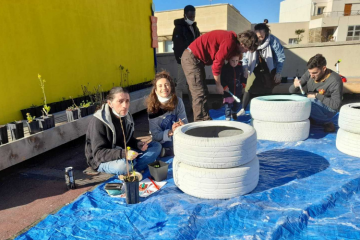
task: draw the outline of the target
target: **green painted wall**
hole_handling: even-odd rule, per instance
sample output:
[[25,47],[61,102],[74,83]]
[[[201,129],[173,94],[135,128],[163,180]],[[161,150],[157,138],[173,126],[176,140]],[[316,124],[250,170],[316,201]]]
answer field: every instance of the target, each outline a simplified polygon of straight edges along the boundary
[[82,95],[81,85],[89,83],[91,88],[101,83],[104,91],[109,90],[112,86],[120,84],[120,64],[129,69],[129,75],[130,85],[151,80],[154,75],[154,58],[151,46],[151,30],[150,26],[151,6],[152,0],[0,0],[0,124],[5,124],[10,121],[22,119],[20,110],[29,107],[33,104],[42,105],[42,94],[37,77],[39,72],[46,81],[45,87],[48,103],[59,101],[65,97]]

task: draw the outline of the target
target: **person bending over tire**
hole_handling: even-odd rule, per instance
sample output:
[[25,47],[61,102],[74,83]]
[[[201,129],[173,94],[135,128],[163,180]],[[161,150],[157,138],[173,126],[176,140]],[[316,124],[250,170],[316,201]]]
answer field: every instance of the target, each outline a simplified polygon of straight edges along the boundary
[[[88,165],[96,171],[120,175],[125,174],[127,170],[125,156],[125,141],[127,146],[132,147],[129,151],[135,170],[140,171],[146,168],[148,164],[155,161],[161,152],[161,145],[157,142],[146,143],[138,140],[133,137],[134,129],[134,123],[131,114],[128,112],[130,104],[130,97],[128,92],[124,89],[120,87],[113,87],[110,91],[107,97],[107,103],[104,103],[99,110],[95,113],[93,118],[90,122],[87,130],[86,137],[85,153]],[[122,125],[125,133],[125,137],[122,130]],[[138,153],[142,153],[140,156]]]
[[307,65],[308,71],[304,73],[300,80],[296,78],[294,80],[294,84],[290,86],[289,91],[291,93],[301,93],[300,86],[301,84],[304,93],[311,101],[311,105],[310,122],[313,124],[318,124],[323,125],[325,132],[335,132],[335,126],[331,121],[340,109],[342,101],[343,83],[339,74],[326,67],[326,59],[321,54],[317,54],[308,61]]
[[237,36],[235,32],[222,30],[215,30],[202,35],[194,40],[183,53],[181,59],[181,64],[185,74],[193,100],[192,103],[194,117],[194,121],[200,121],[211,120],[209,113],[209,109],[207,105],[207,100],[208,90],[205,81],[205,65],[212,65],[212,70],[216,84],[216,89],[217,93],[222,95],[224,91],[220,81],[220,73],[225,60],[235,51],[240,51],[241,53],[249,51],[255,51],[257,48],[257,35],[252,31],[245,31]]
[[270,30],[266,23],[262,23],[255,25],[255,32],[259,40],[259,46],[256,51],[252,53],[248,52],[244,54],[243,61],[244,77],[247,78],[247,83],[243,97],[242,108],[239,112],[238,116],[245,114],[245,110],[251,99],[256,95],[266,95],[271,94],[274,87],[281,82],[281,73],[285,59],[283,47],[278,39],[274,36],[270,34]]
[[153,140],[162,143],[163,149],[161,156],[173,156],[173,133],[177,127],[181,126],[188,123],[184,105],[182,99],[176,96],[175,89],[175,85],[171,77],[168,72],[164,71],[156,74],[152,83],[153,87],[147,101],[147,107],[150,131],[152,135]]

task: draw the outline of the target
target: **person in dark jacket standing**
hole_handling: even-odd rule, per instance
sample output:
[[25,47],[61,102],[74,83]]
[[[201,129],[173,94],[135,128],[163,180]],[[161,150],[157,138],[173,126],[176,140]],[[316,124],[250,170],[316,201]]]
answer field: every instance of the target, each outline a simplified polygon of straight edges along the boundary
[[133,137],[134,129],[134,123],[131,114],[129,113],[130,99],[129,93],[121,87],[113,87],[110,91],[107,97],[107,103],[103,104],[99,110],[94,115],[88,126],[86,137],[85,153],[88,164],[94,171],[120,175],[126,174],[127,170],[125,156],[126,156],[125,145],[131,148],[128,153],[136,171],[140,171],[145,169],[149,163],[154,162],[160,154],[162,148],[160,143],[156,142],[146,143],[138,140]]
[[336,115],[340,108],[342,103],[343,85],[342,79],[337,73],[326,67],[326,59],[321,54],[317,54],[308,61],[307,65],[308,71],[304,73],[300,80],[296,78],[294,80],[294,84],[290,86],[289,91],[291,93],[301,93],[300,85],[303,92],[311,102],[311,108],[310,119],[311,123],[319,124],[323,125],[325,132],[335,132],[336,130],[334,125],[331,121],[334,116]]
[[178,72],[176,82],[175,80],[176,85],[175,89],[177,97],[183,98],[182,96],[183,92],[188,92],[190,102],[192,102],[191,95],[188,87],[186,83],[186,78],[184,74],[183,70],[181,66],[181,56],[184,51],[194,40],[200,36],[200,32],[195,21],[195,8],[191,5],[187,5],[184,9],[184,18],[179,19],[175,19],[174,22],[175,27],[173,33],[172,39],[174,48],[173,48],[176,60],[178,64]]
[[238,36],[234,31],[215,30],[204,34],[191,43],[187,49],[185,49],[181,58],[181,64],[185,74],[190,90],[193,99],[192,104],[194,116],[194,121],[200,121],[211,120],[209,113],[209,109],[207,105],[207,100],[208,90],[205,81],[205,65],[212,65],[212,72],[215,80],[217,93],[223,95],[224,91],[221,85],[220,77],[221,69],[224,64],[225,60],[229,58],[234,52],[238,52],[243,53],[249,51],[254,52],[258,46],[258,39],[255,32],[249,30],[239,34]]
[[235,120],[237,120],[237,112],[240,104],[225,90],[227,89],[240,100],[242,95],[242,84],[246,84],[246,80],[243,76],[243,70],[241,65],[239,65],[239,62],[242,57],[241,53],[233,53],[235,54],[229,58],[227,63],[222,67],[221,76],[221,84],[224,88],[223,103],[225,107],[225,116],[226,120],[230,121],[231,117]]

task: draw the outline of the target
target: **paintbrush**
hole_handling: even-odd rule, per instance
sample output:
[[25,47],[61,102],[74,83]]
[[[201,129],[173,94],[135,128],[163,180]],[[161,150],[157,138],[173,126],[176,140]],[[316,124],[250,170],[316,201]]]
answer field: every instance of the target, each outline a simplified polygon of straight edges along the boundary
[[151,178],[150,176],[149,178],[150,180],[156,188],[157,190],[161,190],[160,189],[157,185]]
[[[302,88],[301,82],[300,81],[299,86],[300,90],[303,96],[304,94],[305,96],[305,93]],[[297,77],[294,79],[298,81],[299,80]]]
[[240,99],[231,92],[228,87],[225,87],[224,91],[228,92],[234,99],[236,102],[240,103],[241,102]]

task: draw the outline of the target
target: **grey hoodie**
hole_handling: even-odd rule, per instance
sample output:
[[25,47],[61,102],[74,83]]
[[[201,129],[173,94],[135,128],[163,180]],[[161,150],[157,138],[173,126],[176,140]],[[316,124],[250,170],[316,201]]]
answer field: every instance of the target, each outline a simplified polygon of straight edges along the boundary
[[[85,153],[87,160],[88,165],[96,170],[102,162],[103,163],[123,158],[125,157],[125,151],[120,147],[116,145],[116,134],[115,127],[112,121],[111,113],[111,109],[107,104],[103,104],[101,108],[94,114],[94,118],[90,122],[87,130],[86,137]],[[130,113],[128,113],[125,118],[125,129],[126,140],[127,144],[136,141],[133,137],[134,129],[134,124],[133,119]]]

